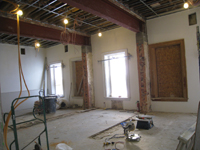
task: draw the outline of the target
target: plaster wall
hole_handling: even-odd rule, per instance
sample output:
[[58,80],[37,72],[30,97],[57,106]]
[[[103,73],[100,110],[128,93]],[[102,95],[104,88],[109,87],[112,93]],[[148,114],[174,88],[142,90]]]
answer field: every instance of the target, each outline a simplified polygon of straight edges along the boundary
[[[2,106],[3,112],[7,112],[10,111],[11,101],[18,97],[20,89],[20,85],[18,67],[18,49],[16,45],[4,44],[0,44],[0,74],[1,90],[1,94]],[[21,48],[25,48],[26,52],[26,54],[25,55],[21,55],[21,59],[22,67],[25,79],[31,94],[32,95],[38,95],[39,90],[41,85],[44,64],[45,50],[41,48],[39,52],[35,51],[36,50],[32,47],[25,46],[21,46]],[[19,110],[28,109],[33,107],[34,100],[31,99],[19,106],[17,110]],[[26,88],[25,87],[23,83],[22,94],[22,96],[27,96]]]
[[[153,111],[176,112],[183,112],[196,113],[198,108],[198,102],[200,99],[199,77],[198,58],[197,44],[196,35],[196,27],[200,25],[200,9],[199,7],[194,9],[190,9],[177,13],[149,20],[147,20],[148,43],[151,44],[162,42],[170,41],[180,39],[184,39],[185,41],[185,46],[186,68],[187,72],[188,94],[188,98],[189,98],[187,102],[152,102],[152,109]],[[197,19],[197,23],[198,24],[189,26],[188,17],[189,14],[195,13],[196,11]]]
[[106,104],[106,108],[111,108],[111,100],[106,99],[104,96],[104,90],[103,69],[103,64],[102,62],[98,62],[98,60],[102,60],[102,55],[103,53],[122,49],[128,49],[128,54],[129,52],[132,56],[128,62],[129,66],[129,71],[130,93],[131,97],[130,100],[124,100],[123,103],[123,108],[126,109],[137,109],[136,105],[136,101],[140,100],[139,99],[139,88],[137,64],[136,42],[136,33],[133,32],[124,28],[121,27],[119,28],[104,32],[103,33],[102,37],[98,37],[97,34],[91,36],[92,49],[93,59],[93,66],[94,80],[95,102],[95,106],[97,107],[104,108],[104,101]]

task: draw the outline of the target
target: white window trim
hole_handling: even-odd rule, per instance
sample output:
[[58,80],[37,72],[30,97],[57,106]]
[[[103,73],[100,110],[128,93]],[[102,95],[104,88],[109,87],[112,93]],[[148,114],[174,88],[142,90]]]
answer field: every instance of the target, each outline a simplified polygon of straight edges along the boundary
[[[63,91],[63,95],[59,97],[61,97],[61,98],[65,97],[65,91],[64,88],[65,90],[64,85],[64,72],[63,74],[64,70],[63,72],[63,66],[62,67],[62,77]],[[51,73],[49,68],[50,83],[50,92],[52,95],[52,88],[51,77]],[[63,63],[62,61],[57,61],[49,63],[48,67],[49,66],[50,68],[50,65],[58,63],[61,63],[63,65]]]
[[[126,60],[126,64],[127,70],[126,68],[126,73],[127,77],[126,75],[127,81],[126,79],[127,83],[127,90],[128,98],[120,98],[114,97],[116,98],[111,97],[107,97],[106,95],[106,91],[105,76],[105,66],[104,61],[102,61],[103,65],[102,64],[103,80],[103,84],[104,98],[108,100],[123,100],[123,101],[125,100],[130,101],[131,98],[130,93],[130,85],[129,70],[128,57],[126,57],[125,62]],[[117,50],[108,52],[102,53],[102,60],[104,60],[104,55],[112,54],[114,53],[125,52],[125,55],[128,56],[128,49],[120,49],[122,50]]]

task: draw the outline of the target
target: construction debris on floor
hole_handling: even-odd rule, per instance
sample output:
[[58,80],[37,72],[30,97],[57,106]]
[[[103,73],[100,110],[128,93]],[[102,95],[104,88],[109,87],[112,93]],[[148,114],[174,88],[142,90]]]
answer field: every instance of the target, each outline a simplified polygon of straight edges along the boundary
[[[176,149],[178,142],[178,137],[196,121],[196,114],[170,113],[155,113],[155,112],[148,114],[151,116],[155,116],[153,119],[155,126],[149,130],[140,129],[136,129],[129,134],[137,134],[142,137],[139,142],[135,141],[128,141],[124,135],[124,128],[119,124],[122,122],[128,122],[131,120],[128,118],[135,118],[136,120],[137,113],[129,112],[123,112],[116,110],[104,110],[98,109],[82,113],[77,113],[81,110],[64,110],[60,109],[62,110],[57,110],[55,115],[57,115],[56,119],[52,120],[47,120],[47,122],[50,150],[55,150],[57,145],[61,143],[64,143],[75,150],[101,150],[108,149],[112,150],[115,149],[132,150],[130,149],[139,150],[167,150]],[[18,130],[19,142],[21,147],[25,144],[29,142],[29,140],[42,130],[42,124],[36,124],[36,125],[29,127],[22,128]],[[13,136],[12,132],[8,132],[8,142],[11,142]],[[45,136],[41,136],[42,145],[42,149],[46,150],[45,143],[43,143]],[[103,146],[106,140],[106,139],[111,142],[109,145]],[[132,121],[136,127],[137,121],[133,119]],[[26,149],[33,149],[34,145],[31,146]],[[115,137],[121,137],[119,138],[110,138],[114,136]],[[47,115],[48,117],[53,115]],[[60,114],[63,117],[59,117]]]

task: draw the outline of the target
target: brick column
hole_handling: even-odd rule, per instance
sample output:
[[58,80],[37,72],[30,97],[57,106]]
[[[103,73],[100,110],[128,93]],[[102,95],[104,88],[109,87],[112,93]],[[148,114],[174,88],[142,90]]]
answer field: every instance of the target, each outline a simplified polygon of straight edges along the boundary
[[83,100],[83,107],[84,109],[88,109],[94,107],[95,107],[94,91],[93,80],[93,72],[92,55],[92,51],[91,46],[82,46],[82,56],[83,72],[83,87],[84,91]]
[[141,32],[140,32],[136,34],[137,50],[137,54],[138,70],[139,82],[140,100],[140,110],[141,112],[146,114],[147,113],[151,110],[151,105],[150,88],[150,83],[149,66],[148,45],[147,41],[147,37],[145,33]]

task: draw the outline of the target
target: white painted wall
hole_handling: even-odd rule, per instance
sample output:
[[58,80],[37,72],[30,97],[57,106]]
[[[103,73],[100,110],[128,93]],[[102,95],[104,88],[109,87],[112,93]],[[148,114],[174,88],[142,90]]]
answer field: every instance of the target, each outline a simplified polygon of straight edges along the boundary
[[[179,39],[183,39],[185,40],[185,44],[186,66],[187,71],[188,91],[188,102],[152,102],[152,107],[153,111],[176,112],[191,112],[196,113],[197,111],[198,106],[198,102],[200,99],[199,77],[198,58],[197,46],[196,33],[196,26],[200,26],[200,8],[198,7],[199,8],[192,9],[158,18],[150,20],[147,21],[147,25],[148,39],[149,44],[175,40]],[[188,15],[193,13],[196,12],[197,18],[197,24],[195,25],[189,26],[188,17]]]
[[[60,44],[61,45],[54,46],[46,49],[46,55],[48,64],[59,61],[62,61],[65,66],[63,69],[63,74],[64,92],[64,97],[62,97],[68,101],[69,101],[70,87],[71,83],[73,79],[72,74],[72,68],[71,60],[76,60],[76,58],[80,58],[82,55],[81,50],[81,46],[73,45],[69,44],[68,47],[68,52],[65,53],[64,49],[64,45]],[[71,97],[70,100],[70,104],[77,104],[80,106],[82,106],[83,102],[83,98],[79,98]],[[49,70],[48,73],[48,91],[50,91],[50,85]],[[71,96],[73,96],[73,93],[71,93]],[[73,90],[73,87],[72,88]]]
[[[2,98],[3,112],[8,112],[10,109],[10,105],[12,100],[18,97],[20,89],[19,75],[18,68],[18,49],[16,45],[4,44],[0,44],[0,77]],[[41,85],[43,70],[44,64],[45,50],[41,48],[40,47],[40,51],[36,53],[35,49],[32,47],[25,46],[21,46],[21,48],[25,48],[26,51],[26,55],[22,55],[21,57],[22,67],[26,81],[27,84],[32,96],[33,95],[38,94]],[[25,109],[32,108],[33,106],[34,101],[30,100],[32,101],[28,101],[19,107],[19,109]],[[22,96],[27,96],[26,92],[23,92]],[[26,90],[24,84],[23,85],[23,89],[21,90],[25,91]]]
[[97,61],[102,59],[102,53],[112,51],[123,49],[128,49],[128,51],[132,56],[128,62],[129,64],[130,87],[131,99],[128,101],[124,101],[123,105],[125,110],[126,109],[136,109],[136,101],[139,100],[139,88],[137,63],[136,42],[136,33],[135,33],[124,28],[121,27],[119,28],[104,32],[101,38],[97,36],[97,34],[91,36],[92,49],[93,55],[93,62],[94,80],[95,100],[95,106],[103,108],[104,107],[103,103],[106,102],[106,106],[107,108],[111,108],[111,100],[105,99],[104,96],[104,85],[103,76],[102,63],[98,63]]

